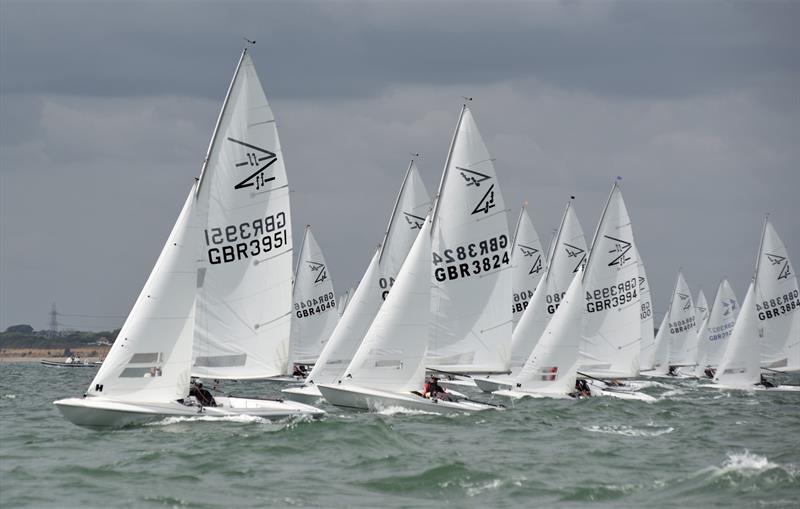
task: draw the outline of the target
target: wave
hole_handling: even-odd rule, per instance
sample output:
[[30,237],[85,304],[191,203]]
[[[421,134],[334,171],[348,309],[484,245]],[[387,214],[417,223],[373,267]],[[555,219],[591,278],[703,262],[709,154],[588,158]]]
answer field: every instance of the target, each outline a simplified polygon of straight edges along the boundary
[[582,428],[587,431],[597,433],[614,434],[631,437],[649,437],[658,436],[670,433],[675,429],[672,427],[666,427],[662,426],[648,425],[648,429],[638,429],[628,425],[606,425],[604,426],[595,425]]
[[273,422],[261,417],[242,414],[241,415],[221,416],[198,416],[184,417],[178,416],[165,418],[161,420],[148,423],[144,426],[167,426],[180,423],[189,422],[230,422],[246,424],[259,423],[270,424]]
[[16,397],[16,395],[14,394],[6,394],[5,393],[4,398],[11,399],[15,399]]
[[793,478],[797,478],[800,473],[797,468],[792,465],[782,465],[772,462],[766,457],[751,453],[746,448],[743,452],[733,453],[729,452],[721,467],[712,467],[715,476],[723,476],[729,474],[737,474],[746,477],[757,475],[763,472],[775,469],[780,469]]

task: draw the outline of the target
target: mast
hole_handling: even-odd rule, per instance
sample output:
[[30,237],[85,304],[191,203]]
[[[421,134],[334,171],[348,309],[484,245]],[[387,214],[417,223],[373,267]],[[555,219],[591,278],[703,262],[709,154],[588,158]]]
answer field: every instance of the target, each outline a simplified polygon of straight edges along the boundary
[[442,175],[437,193],[435,198],[435,202],[431,216],[431,234],[434,232],[435,222],[440,206],[440,199],[443,191],[443,187],[445,183],[449,170],[450,163],[454,148],[454,146],[463,118],[464,113],[468,107],[465,102],[462,107],[454,134],[451,143],[445,163],[444,170]]
[[521,211],[518,218],[512,239],[511,248],[512,254],[515,250],[519,231],[523,216],[527,208],[528,201],[525,201],[521,207]]
[[293,276],[293,296],[294,294],[294,290],[298,275],[302,260],[304,250],[306,243],[306,239],[308,235],[311,225],[306,225],[299,250],[298,251],[298,257]]
[[385,234],[379,248],[380,252],[378,262],[379,264],[381,261],[385,246],[390,232],[392,228],[397,209],[406,187],[407,182],[414,164],[414,160],[411,159],[402,183],[393,208]]
[[223,116],[227,108],[232,90],[235,82],[239,74],[240,68],[248,49],[247,45],[242,51],[233,76],[230,83],[222,106],[216,122],[199,177],[196,193],[199,193],[210,158],[212,150],[215,144],[217,136]]
[[619,187],[616,180],[615,180],[602,214],[600,221],[599,221],[593,237],[591,246],[587,260],[585,266],[586,270],[584,270],[582,277],[582,282],[585,282],[585,278],[591,263],[595,249],[598,234],[602,225],[615,190]]
[[547,261],[547,267],[546,272],[544,276],[544,281],[545,283],[549,280],[551,267],[559,241],[561,237],[563,229],[566,219],[568,213],[572,202],[573,196],[567,204],[557,233],[551,244],[551,248],[549,250],[549,255]]
[[753,290],[757,291],[757,283],[760,266],[762,255],[763,246],[766,232],[767,225],[769,220],[769,214],[766,214],[762,230],[762,234],[757,255],[757,260],[753,281],[756,286]]

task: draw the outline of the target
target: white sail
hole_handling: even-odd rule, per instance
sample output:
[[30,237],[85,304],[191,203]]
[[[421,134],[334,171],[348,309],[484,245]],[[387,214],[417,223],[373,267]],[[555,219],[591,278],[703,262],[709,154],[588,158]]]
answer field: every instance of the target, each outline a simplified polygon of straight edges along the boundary
[[424,379],[427,336],[430,318],[430,253],[431,249],[430,222],[426,220],[422,230],[416,239],[396,279],[395,284],[371,325],[345,373],[341,383],[393,392],[407,392],[421,389]]
[[709,310],[707,300],[704,293],[701,288],[698,293],[697,299],[694,301],[695,305],[695,319],[696,327],[695,334],[689,336],[685,345],[686,353],[686,358],[689,359],[690,363],[696,366],[699,364],[700,358],[699,346],[700,336],[706,326],[709,315]]
[[236,379],[263,378],[282,374],[287,363],[292,311],[292,246],[288,182],[274,118],[250,56],[243,53],[218,122],[218,128],[209,148],[209,155],[198,185],[198,212],[202,228],[201,235],[203,247],[197,285],[193,374],[204,377]]
[[759,350],[759,321],[756,308],[754,285],[752,282],[749,287],[739,315],[729,339],[728,344],[713,381],[726,386],[746,388],[751,387],[760,381]]
[[508,217],[493,162],[478,130],[470,110],[463,106],[443,174],[433,215],[433,287],[431,304],[433,315],[430,335],[428,367],[442,370],[475,373],[507,372],[509,368],[512,327],[511,305],[512,293],[509,253]]
[[582,272],[579,271],[574,277],[561,303],[516,379],[514,390],[538,393],[557,393],[568,394],[574,390],[576,378],[582,322],[585,303],[582,281]]
[[787,366],[781,370],[789,372],[800,372],[800,313],[794,313],[793,325],[786,348],[787,356]]
[[654,321],[649,280],[646,273],[645,266],[641,258],[637,247],[636,255],[639,260],[639,272],[638,276],[640,297],[641,340],[640,359],[640,370],[651,370],[654,366],[655,352]]
[[195,298],[195,290],[198,276],[196,266],[200,247],[197,229],[192,227],[194,219],[195,189],[194,185],[154,267],[111,349],[88,390],[86,395],[124,401],[171,402],[188,395],[192,347],[192,322]]
[[669,366],[668,362],[670,347],[670,337],[668,324],[669,316],[669,307],[663,317],[654,340],[653,355],[653,361],[652,368],[648,370],[650,375],[667,375]]
[[546,266],[546,271],[535,291],[531,301],[513,332],[511,369],[517,372],[529,356],[560,304],[575,274],[579,271],[587,252],[585,237],[571,201],[567,205],[558,231],[554,240]]
[[701,288],[698,293],[697,299],[695,301],[695,310],[696,322],[701,325],[706,320],[708,319],[709,313],[708,303],[706,297],[704,293]]
[[351,296],[346,309],[322,351],[315,365],[306,380],[307,384],[333,383],[341,377],[386,298],[413,243],[423,225],[430,208],[430,198],[413,161],[409,166],[392,212],[382,246],[376,251],[361,281]]
[[512,276],[512,291],[513,295],[512,308],[513,327],[517,324],[533,296],[535,290],[544,272],[547,256],[543,251],[538,235],[527,211],[527,201],[522,207],[513,239],[511,252]]
[[689,287],[684,278],[683,273],[679,272],[677,281],[668,314],[666,335],[664,339],[669,342],[668,364],[672,366],[690,366],[695,364],[696,360],[695,356],[696,352],[691,346],[696,338],[697,330],[694,305]]
[[336,305],[337,300],[335,296],[332,279],[324,256],[311,230],[309,224],[306,228],[296,267],[293,295],[293,312],[289,359],[289,373],[294,363],[309,364],[314,363],[337,323],[339,318]]
[[615,182],[594,237],[583,278],[583,284],[586,300],[582,334],[580,371],[591,376],[610,377],[633,377],[639,373],[639,358],[641,338],[640,300],[638,286],[639,267],[631,223],[620,189]]
[[341,296],[337,300],[337,313],[340,319],[344,313],[351,297],[355,290],[355,288],[351,287]]
[[716,367],[720,362],[739,313],[739,306],[734,292],[727,279],[723,279],[719,286],[707,320],[698,333],[698,374],[702,374],[706,367]]
[[787,367],[787,347],[790,342],[790,336],[794,321],[800,307],[800,297],[797,280],[786,247],[768,219],[765,223],[762,242],[760,247],[755,286],[755,299],[760,325],[761,365],[768,368]]

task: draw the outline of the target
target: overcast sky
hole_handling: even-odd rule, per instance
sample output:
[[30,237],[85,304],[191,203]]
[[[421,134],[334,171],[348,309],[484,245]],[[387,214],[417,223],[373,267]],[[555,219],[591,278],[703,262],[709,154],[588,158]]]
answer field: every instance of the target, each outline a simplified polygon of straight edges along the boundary
[[472,110],[495,163],[513,223],[524,199],[541,238],[547,243],[569,196],[576,195],[576,209],[588,237],[593,233],[614,177],[620,175],[636,238],[650,278],[657,318],[661,318],[680,266],[695,293],[701,286],[711,300],[721,277],[728,276],[740,300],[752,275],[764,214],[769,212],[797,265],[800,255],[800,2],[691,2],[254,2],[250,3],[0,1],[0,329],[21,322],[45,329],[51,301],[66,315],[94,315],[108,318],[60,317],[64,325],[91,330],[120,326],[139,292],[171,228],[200,165],[245,35],[258,41],[252,54],[277,119],[290,183],[295,240],[309,222],[325,254],[336,289],[342,292],[360,278],[384,229],[411,152],[421,152],[419,167],[430,192],[435,193],[463,96],[473,97]]

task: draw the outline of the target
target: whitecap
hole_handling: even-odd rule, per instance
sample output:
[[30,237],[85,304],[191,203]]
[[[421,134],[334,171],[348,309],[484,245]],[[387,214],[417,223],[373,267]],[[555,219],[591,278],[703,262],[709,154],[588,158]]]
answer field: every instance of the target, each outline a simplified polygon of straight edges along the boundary
[[648,427],[653,429],[637,429],[627,425],[604,425],[606,426],[592,425],[594,426],[584,427],[583,429],[590,432],[610,434],[614,434],[631,437],[652,437],[670,433],[675,430],[673,427],[661,427],[648,425]]
[[16,397],[16,395],[14,394],[8,394],[4,395],[4,398],[11,399],[15,399]]
[[376,413],[380,415],[388,416],[401,415],[438,415],[437,413],[425,411],[423,410],[411,409],[400,406],[389,406],[379,408]]
[[503,482],[499,479],[494,479],[494,480],[476,485],[465,485],[466,491],[467,496],[472,497],[476,496],[486,491],[496,489],[502,486]]
[[[772,462],[766,457],[751,453],[746,448],[743,452],[733,453],[729,452],[726,459],[720,468],[716,468],[718,475],[734,472],[747,476],[757,474],[764,471],[776,468],[784,468],[780,465]],[[783,469],[792,474],[791,469]]]
[[185,417],[180,416],[168,417],[161,420],[145,424],[148,426],[167,426],[179,423],[188,422],[231,422],[247,424],[254,423],[264,423],[268,424],[272,421],[261,417],[244,414],[239,415],[221,416],[206,416],[208,415]]

